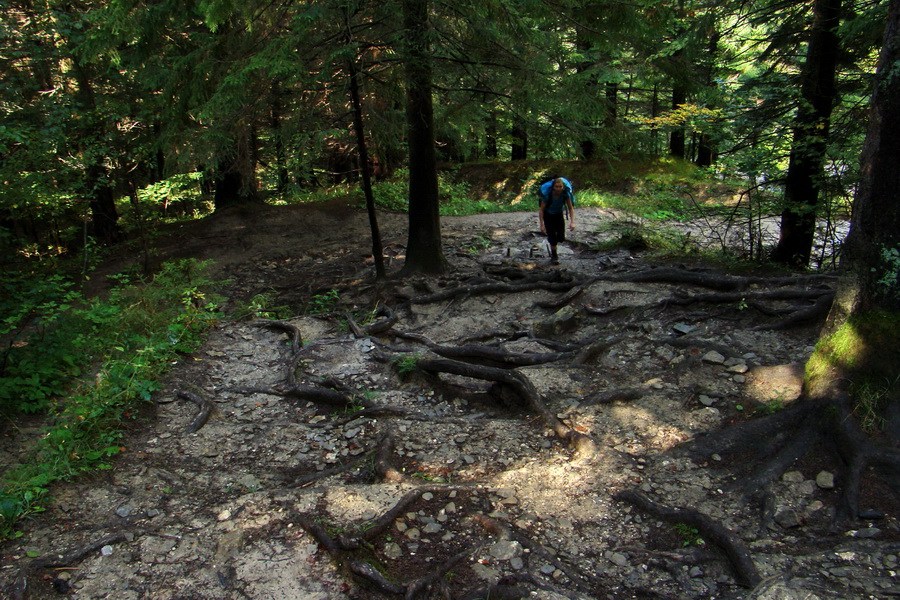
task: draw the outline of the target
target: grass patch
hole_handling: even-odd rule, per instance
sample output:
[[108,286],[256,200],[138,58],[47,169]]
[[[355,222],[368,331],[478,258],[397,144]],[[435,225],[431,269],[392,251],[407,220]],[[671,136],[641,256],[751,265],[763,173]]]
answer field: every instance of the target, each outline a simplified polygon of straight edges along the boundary
[[[86,471],[109,468],[109,459],[124,450],[120,442],[126,423],[136,417],[139,404],[151,400],[151,394],[159,388],[158,378],[182,355],[197,349],[210,325],[218,318],[218,300],[205,291],[211,286],[204,273],[208,264],[191,259],[167,264],[151,281],[125,283],[112,290],[107,300],[83,301],[61,281],[51,300],[35,305],[31,312],[5,316],[6,328],[17,327],[17,331],[7,331],[7,338],[18,341],[5,348],[0,407],[8,418],[22,412],[44,413],[49,423],[33,446],[23,453],[21,464],[9,466],[0,478],[0,537],[16,536],[15,526],[20,519],[41,511],[52,482],[68,480]],[[49,352],[51,357],[45,362],[32,360]]]

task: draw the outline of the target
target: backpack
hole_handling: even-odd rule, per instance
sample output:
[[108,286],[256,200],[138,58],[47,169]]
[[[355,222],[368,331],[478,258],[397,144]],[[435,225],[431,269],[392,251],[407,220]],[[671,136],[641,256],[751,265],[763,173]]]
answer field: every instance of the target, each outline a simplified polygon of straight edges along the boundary
[[547,177],[542,177],[537,186],[538,207],[540,207],[542,201],[550,197],[553,181],[559,178],[562,179],[565,186],[565,192],[574,205],[575,201],[573,186],[569,180],[558,175],[554,175]]

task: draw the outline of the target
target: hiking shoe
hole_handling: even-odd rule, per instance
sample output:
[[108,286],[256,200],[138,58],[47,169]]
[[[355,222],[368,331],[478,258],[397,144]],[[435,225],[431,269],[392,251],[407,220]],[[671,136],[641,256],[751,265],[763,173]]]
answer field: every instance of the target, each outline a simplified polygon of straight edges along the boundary
[[560,263],[558,257],[552,257],[550,263],[552,265],[559,265]]

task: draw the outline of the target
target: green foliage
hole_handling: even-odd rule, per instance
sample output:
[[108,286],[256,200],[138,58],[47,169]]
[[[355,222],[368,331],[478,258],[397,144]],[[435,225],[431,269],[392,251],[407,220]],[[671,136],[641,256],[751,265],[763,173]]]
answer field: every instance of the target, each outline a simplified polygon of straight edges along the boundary
[[283,319],[290,315],[290,308],[285,305],[275,305],[276,295],[274,291],[260,293],[255,295],[246,302],[238,302],[232,314],[237,319],[269,319],[278,320]]
[[[882,270],[882,277],[877,281],[878,285],[882,286],[887,294],[891,296],[895,296],[900,295],[900,286],[898,286],[898,277],[900,277],[900,250],[897,248],[882,248],[882,260],[885,266]],[[877,271],[873,266],[872,271]]]
[[319,315],[327,314],[336,310],[340,297],[339,293],[337,289],[332,289],[323,293],[313,295],[307,304],[306,314]]
[[490,232],[491,231],[485,230],[476,235],[472,240],[462,245],[462,249],[466,252],[473,254],[477,254],[484,251],[492,246],[493,242]]
[[412,355],[407,355],[394,357],[393,362],[394,366],[401,378],[405,379],[417,371],[418,367],[417,366],[418,361],[421,357],[420,355],[414,354]]
[[697,248],[689,237],[675,229],[648,225],[639,220],[623,219],[609,222],[599,228],[598,232],[611,232],[613,236],[609,241],[598,244],[598,250],[603,250],[623,247],[635,251],[644,251],[649,250],[670,256],[683,255],[697,252]]
[[[24,380],[32,387],[22,392],[31,394],[14,403],[7,396],[3,411],[47,411],[50,424],[19,465],[12,466],[0,477],[0,536],[12,535],[16,520],[40,510],[40,502],[51,482],[69,479],[87,470],[109,468],[109,459],[122,451],[120,440],[124,421],[135,418],[139,403],[150,401],[152,393],[159,389],[159,377],[181,354],[195,350],[210,325],[218,318],[217,300],[205,291],[211,284],[203,274],[208,263],[188,260],[166,264],[153,280],[116,287],[106,300],[97,300],[55,311],[51,322],[42,324],[24,346],[10,348],[7,364],[17,366],[17,380]],[[31,354],[55,357],[45,364],[25,359]]]
[[684,547],[705,545],[705,541],[700,537],[698,529],[687,524],[683,523],[678,523],[674,525],[674,530],[682,540],[682,544]]

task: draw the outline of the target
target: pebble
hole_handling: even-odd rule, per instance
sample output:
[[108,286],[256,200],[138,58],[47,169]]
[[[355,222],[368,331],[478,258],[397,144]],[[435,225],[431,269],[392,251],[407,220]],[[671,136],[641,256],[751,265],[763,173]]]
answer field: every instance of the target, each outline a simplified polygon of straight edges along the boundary
[[126,518],[131,515],[133,511],[133,506],[126,504],[118,507],[115,511],[118,516],[122,518]]
[[498,560],[510,560],[523,554],[523,548],[519,542],[511,540],[502,540],[495,543],[488,549],[491,556]]
[[720,365],[724,363],[726,359],[722,354],[716,351],[710,351],[705,354],[702,358],[703,361],[710,364],[718,364]]
[[821,471],[817,476],[815,482],[818,487],[822,489],[833,489],[835,485],[834,475],[832,473],[825,471]]

